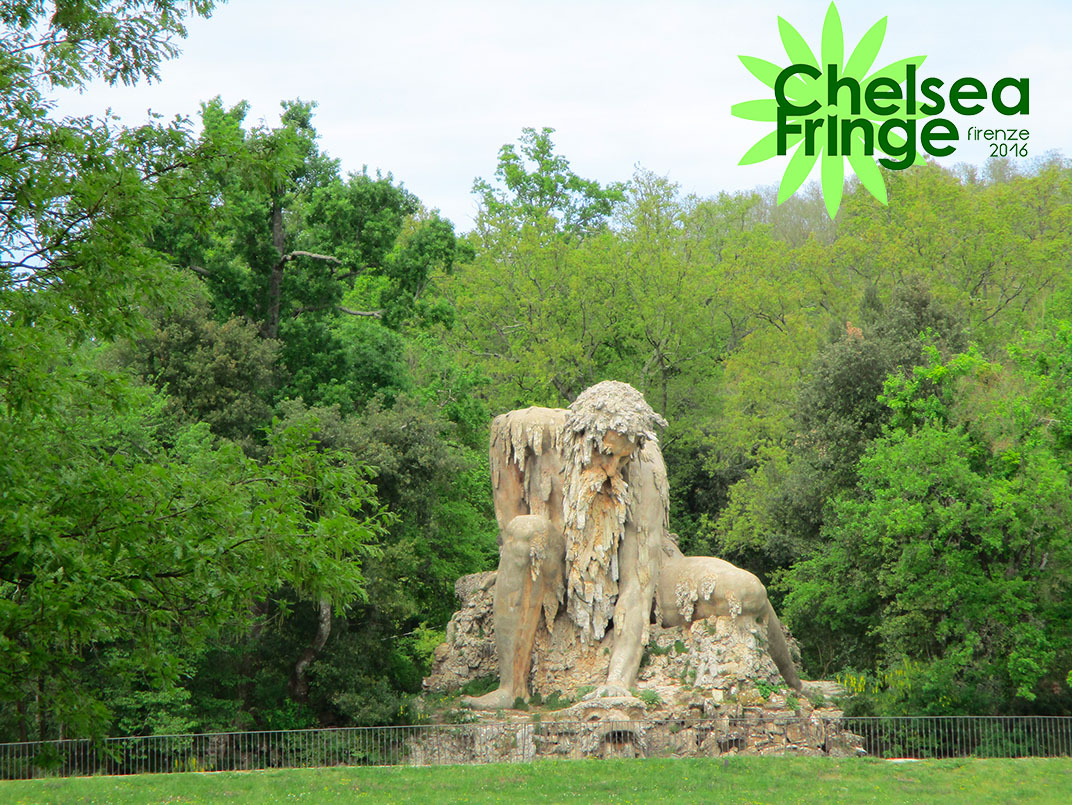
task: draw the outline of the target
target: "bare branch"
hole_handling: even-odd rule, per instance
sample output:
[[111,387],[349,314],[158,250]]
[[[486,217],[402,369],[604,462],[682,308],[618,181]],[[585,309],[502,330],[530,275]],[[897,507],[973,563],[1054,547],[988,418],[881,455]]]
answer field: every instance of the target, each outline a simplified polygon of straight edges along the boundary
[[374,317],[372,318],[382,319],[383,311],[356,311],[340,306],[334,307],[337,311],[348,315],[362,317]]
[[314,306],[299,308],[293,312],[292,317],[296,318],[303,313],[323,310],[331,308],[338,312],[353,316],[363,317],[382,318],[383,311],[357,311],[337,305],[322,305],[318,306]]
[[293,251],[285,255],[281,258],[281,262],[285,263],[293,260],[299,257],[307,257],[311,259],[323,260],[338,265],[342,265],[341,261],[333,256],[320,254],[300,250]]

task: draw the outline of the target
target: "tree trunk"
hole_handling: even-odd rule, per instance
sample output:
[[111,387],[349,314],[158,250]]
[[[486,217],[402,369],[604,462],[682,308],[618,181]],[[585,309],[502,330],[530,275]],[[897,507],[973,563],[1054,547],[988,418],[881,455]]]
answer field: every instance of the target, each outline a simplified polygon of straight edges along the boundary
[[16,702],[16,708],[18,715],[18,723],[19,741],[24,742],[28,742],[28,730],[26,704],[24,695],[20,694]]
[[318,605],[318,626],[316,635],[312,643],[303,652],[294,667],[288,686],[291,696],[300,701],[304,701],[308,695],[308,683],[305,677],[308,667],[316,658],[326,643],[330,635],[332,626],[332,612],[330,602],[325,598],[321,598]]
[[279,326],[281,287],[285,262],[285,240],[283,227],[281,203],[277,200],[272,205],[271,222],[273,243],[278,255],[278,259],[271,271],[269,279],[267,313],[261,333],[267,338],[277,338]]

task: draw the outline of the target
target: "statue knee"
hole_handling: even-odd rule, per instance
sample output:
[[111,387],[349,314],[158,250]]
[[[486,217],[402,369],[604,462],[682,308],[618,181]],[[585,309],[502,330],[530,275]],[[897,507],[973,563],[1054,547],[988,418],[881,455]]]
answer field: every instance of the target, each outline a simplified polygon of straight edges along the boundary
[[527,565],[533,547],[539,547],[551,541],[551,536],[555,529],[553,525],[547,518],[537,515],[520,515],[513,518],[504,529],[502,536],[501,557],[505,559],[518,560],[523,559]]
[[504,543],[508,541],[522,541],[528,543],[533,539],[539,537],[553,527],[549,519],[540,515],[525,514],[516,516],[509,521],[504,531]]
[[564,537],[551,520],[538,515],[519,515],[511,520],[504,529],[500,557],[500,565],[505,564],[528,567],[534,565],[540,568],[541,575],[547,575],[559,572],[564,563],[565,551]]

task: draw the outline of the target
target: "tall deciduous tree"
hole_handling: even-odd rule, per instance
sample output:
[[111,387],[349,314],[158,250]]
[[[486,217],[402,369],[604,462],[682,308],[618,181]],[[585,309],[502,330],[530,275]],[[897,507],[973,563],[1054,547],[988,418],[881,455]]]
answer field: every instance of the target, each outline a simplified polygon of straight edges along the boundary
[[1063,420],[1068,394],[1068,323],[1060,322],[1049,340],[1016,346],[1003,364],[987,362],[972,351],[943,361],[936,350],[908,377],[896,374],[887,381],[883,399],[891,412],[890,426],[869,446],[859,463],[859,493],[843,492],[833,501],[823,549],[793,567],[785,577],[787,621],[802,634],[809,664],[872,670],[907,669],[908,679],[888,692],[888,706],[910,712],[965,712],[1022,711],[1041,695],[1051,707],[1068,707],[1053,693],[1062,691],[1070,663],[1069,594],[1072,547],[1064,531],[1072,506]]
[[175,303],[183,284],[165,256],[149,242],[165,211],[182,201],[196,210],[212,205],[212,192],[197,181],[210,169],[220,170],[229,155],[215,143],[194,144],[184,121],[124,129],[107,119],[55,119],[45,93],[51,85],[73,86],[93,76],[130,82],[155,75],[160,60],[172,54],[185,12],[208,13],[210,2],[163,2],[58,2],[49,18],[42,3],[6,3],[0,11],[5,28],[0,37],[0,164],[0,546],[0,719],[24,738],[99,731],[108,724],[107,702],[93,696],[85,675],[102,668],[100,654],[131,658],[105,665],[112,673],[174,683],[180,656],[227,626],[248,622],[255,603],[283,586],[340,610],[362,593],[361,560],[381,529],[379,511],[364,469],[318,450],[308,428],[278,427],[269,432],[266,463],[254,466],[233,444],[216,442],[205,425],[172,421],[161,396],[100,362],[96,340],[145,330],[141,311]]
[[[313,103],[285,102],[280,127],[244,127],[245,104],[226,110],[217,98],[202,107],[204,130],[199,147],[227,158],[205,164],[198,178],[202,186],[215,189],[212,205],[201,212],[175,208],[154,234],[156,245],[203,279],[212,292],[217,317],[237,316],[256,323],[265,339],[280,342],[280,361],[285,371],[280,396],[300,396],[309,403],[337,403],[350,410],[368,400],[374,389],[390,384],[397,370],[383,364],[386,358],[401,354],[398,339],[381,327],[395,330],[411,322],[450,321],[450,309],[427,294],[433,273],[450,273],[458,250],[452,225],[437,214],[424,211],[414,196],[387,176],[358,173],[340,177],[338,163],[320,151],[312,121]],[[374,329],[349,323],[362,318],[378,325]],[[371,372],[366,364],[369,357],[380,367]]]

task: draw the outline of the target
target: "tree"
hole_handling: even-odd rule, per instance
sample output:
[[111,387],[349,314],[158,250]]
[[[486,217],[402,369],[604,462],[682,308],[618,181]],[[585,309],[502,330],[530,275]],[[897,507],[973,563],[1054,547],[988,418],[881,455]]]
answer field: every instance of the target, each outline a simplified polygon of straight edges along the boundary
[[184,204],[195,214],[211,207],[213,191],[196,180],[210,170],[222,171],[229,155],[219,141],[194,145],[185,120],[124,130],[108,119],[54,119],[45,93],[50,85],[75,86],[93,76],[129,82],[154,75],[161,59],[171,55],[186,12],[207,14],[213,3],[59,3],[48,19],[42,3],[7,3],[0,12],[5,28],[0,38],[0,164],[0,471],[4,490],[0,504],[0,718],[19,737],[98,733],[109,723],[108,703],[93,695],[92,676],[104,670],[129,689],[137,677],[172,689],[185,656],[226,628],[250,622],[255,604],[282,586],[340,609],[362,592],[361,560],[380,529],[380,516],[362,467],[351,463],[331,469],[305,429],[277,427],[268,433],[266,463],[255,466],[232,443],[215,441],[205,424],[174,421],[162,396],[102,362],[97,344],[114,336],[145,334],[145,311],[163,312],[180,302],[184,283],[151,241],[162,225],[162,212]]
[[[697,381],[710,375],[721,351],[717,282],[691,262],[684,222],[690,202],[680,197],[679,187],[665,179],[639,170],[629,186],[615,185],[608,189],[570,173],[565,159],[554,155],[547,128],[540,136],[527,129],[521,140],[523,152],[535,162],[536,172],[524,171],[512,146],[503,147],[497,172],[507,187],[496,192],[480,181],[474,189],[482,195],[477,234],[472,238],[477,253],[451,284],[452,299],[459,316],[460,329],[456,336],[478,365],[502,383],[493,407],[568,403],[587,386],[607,376],[626,379],[644,390],[669,417],[690,406],[686,397],[701,398],[708,386]],[[602,217],[580,212],[597,209],[615,212],[614,228],[603,226]],[[579,187],[574,196],[560,191],[561,187]],[[696,305],[679,305],[682,298],[693,299]]]
[[[114,83],[156,77],[160,61],[176,52],[173,37],[184,35],[183,21],[187,13],[206,15],[214,4],[205,0],[183,5],[175,1],[88,4],[63,0],[55,4],[55,13],[46,18],[44,3],[8,2],[0,12],[0,81],[4,85],[0,107],[0,292],[5,295],[3,309],[15,311],[29,304],[29,296],[12,291],[49,288],[58,292],[33,302],[62,298],[68,325],[92,322],[99,329],[114,329],[126,322],[125,310],[135,296],[153,292],[153,284],[143,280],[159,266],[152,251],[144,247],[142,238],[165,197],[175,190],[188,155],[186,128],[181,120],[167,126],[152,124],[129,130],[117,128],[113,121],[88,118],[56,120],[46,93],[51,86],[76,86],[96,75]],[[126,271],[109,270],[121,262]]]
[[113,84],[120,81],[129,85],[143,78],[157,79],[159,64],[179,52],[173,39],[185,37],[184,21],[187,15],[209,16],[215,4],[214,0],[198,0],[186,3],[170,0],[158,2],[119,2],[108,0],[90,5],[72,0],[58,0],[52,15],[46,18],[45,4],[31,0],[15,0],[5,4],[0,13],[0,22],[4,23],[3,48],[12,65],[27,69],[29,74],[53,86],[78,86],[95,77],[100,77]]
[[1063,368],[1059,371],[1060,399],[1035,390],[1054,386],[1050,360],[1066,365],[1068,341],[1061,335],[1039,371],[1031,366],[1050,350],[1034,353],[1033,360],[1001,366],[968,351],[944,362],[933,348],[909,378],[896,374],[887,381],[884,400],[891,410],[891,426],[872,442],[859,463],[860,493],[842,493],[832,502],[829,521],[823,526],[824,549],[795,565],[784,578],[786,620],[801,634],[808,661],[867,670],[908,669],[908,682],[890,689],[888,707],[909,712],[983,712],[1022,710],[1041,694],[1054,706],[1053,691],[1064,689],[1061,707],[1068,708],[1066,677],[1071,637],[1067,625],[1072,548],[1064,533],[1070,506],[1067,458],[1058,447],[1060,428],[1052,430],[1054,403],[1063,408],[1068,391]]
[[[177,652],[193,650],[222,629],[250,621],[256,604],[283,585],[341,609],[364,591],[360,563],[380,529],[378,508],[363,470],[351,461],[331,463],[331,455],[318,450],[306,427],[277,427],[268,436],[268,462],[257,467],[232,444],[214,442],[204,424],[182,427],[166,417],[164,400],[148,389],[132,386],[122,375],[110,376],[84,355],[70,364],[49,416],[4,417],[0,422],[5,454],[0,546],[0,641],[5,671],[0,677],[0,698],[26,713],[28,686],[36,685],[38,733],[97,730],[107,723],[106,709],[78,684],[82,670],[106,647],[120,645],[158,683],[175,683]],[[179,647],[171,639],[182,634]]]
[[279,342],[261,338],[257,327],[249,321],[233,317],[220,324],[212,318],[207,302],[196,293],[190,307],[165,314],[149,333],[127,343],[118,352],[118,361],[131,366],[138,375],[168,395],[184,423],[206,422],[216,435],[239,443],[248,453],[263,452],[264,434],[272,419],[271,400],[280,383],[280,369],[278,365]]
[[474,181],[473,192],[480,198],[480,210],[477,217],[477,232],[484,236],[494,229],[519,229],[533,226],[571,238],[583,236],[601,231],[613,212],[616,204],[624,199],[624,185],[615,183],[604,187],[594,180],[583,179],[572,171],[566,158],[556,153],[551,139],[554,129],[545,127],[538,132],[533,128],[525,127],[519,140],[520,154],[514,144],[504,144],[500,150],[495,175],[498,187],[481,178]]
[[212,190],[213,204],[199,213],[176,206],[154,232],[154,244],[202,278],[211,292],[216,318],[240,317],[256,323],[264,340],[277,341],[284,376],[277,396],[301,397],[310,404],[337,403],[348,409],[365,404],[376,388],[399,386],[401,341],[392,333],[412,323],[423,326],[451,320],[451,310],[427,294],[433,273],[449,274],[456,258],[457,246],[452,224],[422,209],[417,199],[389,176],[356,173],[341,178],[337,162],[320,151],[312,121],[313,103],[285,102],[280,127],[244,127],[245,104],[226,110],[217,98],[202,108],[204,131],[198,148],[227,155],[225,164],[207,162],[198,175],[199,187]]
[[[343,415],[337,407],[309,409],[296,400],[280,404],[281,428],[315,421],[318,443],[344,464],[366,463],[376,468],[374,482],[378,502],[392,512],[375,554],[361,563],[367,594],[343,614],[312,606],[284,590],[271,600],[272,624],[234,645],[216,644],[207,660],[198,664],[192,687],[222,707],[226,690],[259,725],[307,726],[316,722],[374,724],[393,723],[411,718],[410,700],[419,690],[435,644],[455,606],[454,585],[459,576],[492,566],[496,552],[494,517],[486,491],[487,467],[486,450],[459,444],[456,428],[433,408],[407,395],[399,397],[389,409],[373,402],[363,416]],[[303,718],[288,711],[287,696],[302,708]],[[302,679],[295,673],[295,663],[301,664]],[[230,729],[234,721],[218,725]]]
[[765,447],[766,467],[756,471],[730,493],[730,505],[722,512],[715,536],[719,551],[753,556],[768,570],[787,566],[820,546],[820,532],[828,500],[857,486],[857,463],[872,440],[879,437],[891,411],[879,398],[889,375],[910,373],[923,359],[925,340],[948,354],[966,346],[963,323],[934,300],[927,286],[915,283],[897,288],[885,306],[872,294],[866,295],[859,327],[847,320],[834,339],[818,352],[797,383],[795,405],[790,409],[792,438],[784,444]]

